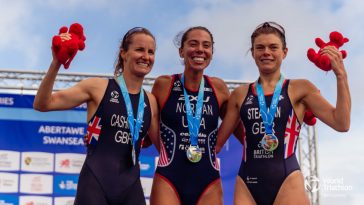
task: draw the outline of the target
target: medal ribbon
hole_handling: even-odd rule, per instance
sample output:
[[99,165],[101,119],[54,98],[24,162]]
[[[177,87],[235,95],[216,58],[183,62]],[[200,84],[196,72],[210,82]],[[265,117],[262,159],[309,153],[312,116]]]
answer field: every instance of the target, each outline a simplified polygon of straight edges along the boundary
[[131,102],[128,90],[124,80],[123,75],[119,75],[117,78],[126,106],[128,118],[128,124],[130,129],[130,133],[132,138],[132,143],[133,147],[136,147],[136,144],[139,138],[139,131],[140,131],[143,120],[144,112],[144,95],[143,88],[141,87],[138,105],[137,118],[138,119],[135,119]]
[[260,113],[264,124],[265,130],[266,135],[273,134],[273,123],[275,115],[279,101],[280,95],[282,89],[283,79],[284,79],[282,74],[279,80],[276,85],[275,88],[271,104],[270,105],[269,111],[267,111],[267,108],[263,89],[260,83],[259,82],[259,78],[256,82],[257,92],[259,105],[260,109]]
[[189,99],[189,95],[188,95],[184,85],[184,74],[182,74],[181,81],[183,86],[185,102],[187,119],[188,123],[189,132],[190,136],[191,146],[197,146],[198,144],[198,136],[201,120],[203,103],[204,93],[204,77],[202,77],[199,88],[195,112],[194,116],[193,113]]

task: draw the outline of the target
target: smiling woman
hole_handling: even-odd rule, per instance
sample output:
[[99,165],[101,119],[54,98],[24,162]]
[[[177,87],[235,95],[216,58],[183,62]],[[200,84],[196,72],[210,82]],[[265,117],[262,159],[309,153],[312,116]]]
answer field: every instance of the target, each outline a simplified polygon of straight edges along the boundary
[[285,32],[282,26],[273,22],[265,22],[257,27],[251,36],[251,51],[259,72],[259,78],[253,83],[236,88],[230,96],[226,116],[219,130],[217,146],[217,152],[221,148],[234,129],[235,121],[242,121],[246,132],[243,142],[245,150],[238,175],[236,179],[234,201],[234,205],[247,204],[279,205],[284,204],[309,204],[308,198],[305,193],[303,176],[296,158],[295,149],[305,112],[308,108],[322,121],[338,131],[348,131],[350,124],[351,101],[346,72],[340,52],[334,47],[326,47],[322,53],[329,57],[335,74],[337,78],[337,103],[335,108],[320,95],[319,91],[309,80],[297,79],[285,79],[281,73],[281,64],[288,52],[285,39]]
[[[34,108],[41,111],[63,110],[73,108],[87,102],[87,116],[88,126],[85,138],[87,146],[87,155],[79,177],[75,205],[115,205],[119,204],[132,205],[145,205],[145,200],[139,176],[140,170],[138,160],[142,140],[147,134],[154,143],[157,139],[158,129],[158,118],[157,105],[154,96],[143,89],[142,84],[145,76],[151,71],[154,61],[156,45],[154,36],[145,28],[137,27],[128,31],[122,40],[116,65],[114,78],[110,79],[97,77],[85,79],[70,88],[52,93],[53,85],[61,64],[53,54],[53,60],[47,73],[40,86],[34,101]],[[68,132],[67,128],[58,127],[49,128],[49,132]],[[59,35],[64,42],[73,37],[66,32]],[[115,122],[115,116],[122,120]]]
[[214,41],[211,32],[204,27],[199,26],[190,28],[176,37],[180,57],[183,61],[185,68],[183,73],[170,76],[161,76],[156,79],[152,92],[156,97],[160,110],[161,119],[160,126],[160,140],[161,140],[159,161],[153,183],[150,201],[152,205],[222,205],[223,199],[218,160],[215,154],[216,137],[219,117],[223,115],[224,108],[229,94],[227,87],[221,79],[204,75],[204,71],[209,65],[212,58]]

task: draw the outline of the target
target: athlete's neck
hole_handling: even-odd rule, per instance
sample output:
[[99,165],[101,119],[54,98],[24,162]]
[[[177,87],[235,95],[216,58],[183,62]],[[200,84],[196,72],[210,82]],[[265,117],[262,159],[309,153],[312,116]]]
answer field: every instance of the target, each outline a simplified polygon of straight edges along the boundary
[[268,74],[260,73],[259,82],[262,86],[265,94],[268,94],[273,93],[274,90],[276,85],[280,78],[281,74],[280,72],[277,72]]
[[189,71],[185,70],[183,74],[184,74],[184,87],[190,90],[191,90],[195,91],[199,89],[200,83],[202,79],[203,75],[203,71]]
[[137,94],[139,93],[143,83],[144,78],[139,76],[131,75],[127,72],[123,72],[122,74],[124,78],[125,82],[126,85],[129,93],[132,94]]

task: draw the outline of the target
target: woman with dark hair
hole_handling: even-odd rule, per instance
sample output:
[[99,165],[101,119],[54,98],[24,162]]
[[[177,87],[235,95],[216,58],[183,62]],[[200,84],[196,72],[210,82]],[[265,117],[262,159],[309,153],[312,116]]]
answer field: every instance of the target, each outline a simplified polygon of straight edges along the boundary
[[251,36],[251,52],[259,71],[259,78],[253,83],[240,86],[233,91],[229,99],[226,115],[220,127],[218,136],[217,151],[219,151],[234,129],[234,123],[241,120],[244,124],[246,136],[243,141],[244,151],[240,169],[236,180],[234,200],[234,204],[257,204],[261,205],[280,204],[310,204],[305,192],[303,176],[295,155],[296,144],[303,121],[305,111],[311,109],[315,116],[334,129],[341,132],[348,131],[350,124],[351,101],[347,77],[341,54],[335,47],[329,46],[322,49],[321,55],[326,55],[330,58],[331,64],[337,80],[337,98],[336,107],[332,106],[325,98],[321,96],[319,91],[309,80],[299,79],[285,79],[281,73],[281,64],[288,51],[286,44],[284,28],[275,22],[265,22],[257,27]]
[[183,61],[185,68],[183,73],[169,76],[161,76],[156,79],[152,92],[156,97],[160,110],[160,155],[153,183],[151,197],[151,205],[219,205],[223,203],[222,190],[219,169],[219,164],[215,154],[215,149],[219,115],[222,116],[229,94],[228,88],[221,79],[204,75],[204,71],[211,62],[213,51],[213,37],[209,30],[204,27],[199,26],[190,28],[176,37],[180,56]]
[[[110,79],[102,78],[88,78],[67,89],[52,93],[54,81],[61,65],[53,53],[53,59],[49,69],[41,84],[34,101],[34,109],[44,112],[46,111],[70,109],[87,102],[87,118],[88,124],[86,140],[87,146],[87,155],[79,177],[75,204],[80,205],[145,205],[145,199],[140,180],[140,171],[138,159],[142,139],[147,135],[154,141],[158,136],[158,111],[156,100],[152,94],[145,91],[142,87],[143,79],[151,70],[154,62],[156,45],[154,36],[145,28],[137,27],[128,31],[123,38],[120,48],[116,65],[114,78]],[[59,35],[63,41],[73,38],[69,33],[63,33]]]

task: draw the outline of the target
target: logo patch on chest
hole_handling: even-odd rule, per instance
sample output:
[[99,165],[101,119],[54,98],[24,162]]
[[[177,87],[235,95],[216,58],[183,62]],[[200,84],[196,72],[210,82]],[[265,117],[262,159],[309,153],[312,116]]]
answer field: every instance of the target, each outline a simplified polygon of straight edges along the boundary
[[115,91],[113,91],[110,93],[111,97],[110,98],[110,102],[117,103],[119,103],[118,97],[119,99],[119,93],[118,92],[114,90]]

